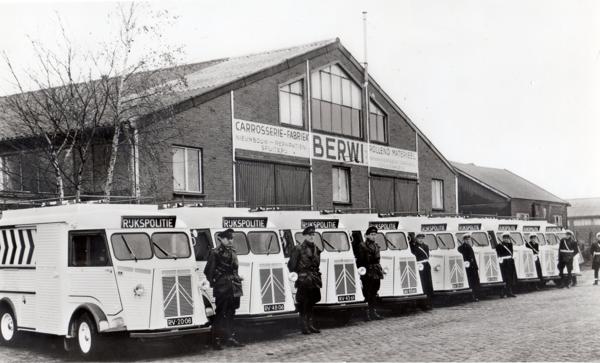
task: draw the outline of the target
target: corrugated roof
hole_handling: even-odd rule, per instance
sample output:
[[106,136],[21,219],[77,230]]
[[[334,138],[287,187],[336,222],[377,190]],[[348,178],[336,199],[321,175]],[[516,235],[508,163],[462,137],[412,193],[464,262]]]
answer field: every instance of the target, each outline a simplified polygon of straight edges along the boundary
[[472,163],[468,164],[455,162],[451,163],[459,172],[482,184],[497,193],[502,194],[510,198],[514,198],[568,204],[568,202],[560,198],[531,182],[505,169],[494,168],[478,166]]
[[567,201],[572,205],[568,207],[568,212],[567,214],[569,218],[576,217],[585,217],[600,216],[600,197],[598,198],[582,198],[568,199]]

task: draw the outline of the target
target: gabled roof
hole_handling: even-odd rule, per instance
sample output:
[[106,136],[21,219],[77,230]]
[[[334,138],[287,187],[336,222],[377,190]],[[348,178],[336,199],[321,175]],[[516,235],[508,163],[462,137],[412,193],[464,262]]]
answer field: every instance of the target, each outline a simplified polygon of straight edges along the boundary
[[595,198],[583,198],[567,199],[570,204],[567,214],[569,218],[576,217],[600,217],[600,197]]
[[[185,78],[186,86],[181,88],[168,100],[163,104],[194,106],[226,92],[278,72],[279,67],[283,66],[287,67],[299,63],[300,58],[314,52],[325,52],[332,49],[339,49],[358,69],[363,70],[362,66],[340,42],[339,38],[314,42],[297,46],[236,57],[219,59],[210,61],[184,65],[153,72],[153,75],[168,81],[175,79],[175,75]],[[370,75],[369,80],[372,87],[376,87],[397,112],[404,118],[409,125],[453,173],[457,173],[452,165],[390,97],[382,89]],[[5,131],[0,133],[0,140],[18,136]],[[139,73],[140,78],[149,72]],[[2,127],[2,117],[0,117],[0,130]],[[3,100],[0,96],[0,105]]]
[[478,166],[472,163],[468,164],[452,162],[453,165],[459,173],[492,191],[506,198],[517,199],[525,199],[529,200],[550,202],[564,204],[568,204],[568,202],[560,198],[531,182],[505,169],[494,168]]

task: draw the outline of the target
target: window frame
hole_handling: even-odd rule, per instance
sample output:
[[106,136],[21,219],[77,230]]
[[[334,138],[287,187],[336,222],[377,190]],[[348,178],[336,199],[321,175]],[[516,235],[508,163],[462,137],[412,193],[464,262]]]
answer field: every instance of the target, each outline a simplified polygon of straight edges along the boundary
[[[305,76],[299,76],[278,85],[278,121],[280,125],[285,125],[285,127],[295,128],[304,130],[306,125],[307,99],[307,93],[306,89],[308,88],[307,83]],[[291,123],[287,123],[282,121],[281,116],[281,106],[282,102],[281,97],[281,92],[285,92],[291,95],[297,96],[299,95],[282,90],[283,87],[288,86],[296,82],[300,82],[302,89],[302,93],[300,96],[302,103],[301,111],[302,111],[301,119],[302,123],[301,125],[295,125]],[[291,106],[290,108],[290,114],[291,112]]]
[[[180,231],[176,232],[168,232],[164,231],[162,232],[154,232],[150,237],[150,241],[154,256],[159,259],[186,259],[191,257],[194,251],[191,245],[189,236],[185,233]],[[187,256],[183,256],[169,257],[171,256],[160,257],[156,252],[157,247],[154,244],[153,237],[156,235],[168,235],[166,234],[175,235],[181,234],[186,237],[187,241],[187,245],[188,251]],[[194,257],[195,260],[195,254]]]
[[[336,165],[332,165],[331,167],[332,179],[333,179],[333,172],[334,169],[343,170],[347,173],[347,183],[348,201],[343,201],[335,200],[334,195],[334,189],[333,180],[332,181],[332,202],[333,204],[344,205],[351,205],[352,203],[351,177],[351,168],[349,167]],[[339,178],[339,170],[338,172],[338,180]],[[338,190],[338,194],[339,196],[339,192]]]
[[[171,147],[172,178],[173,182],[172,186],[174,194],[192,194],[196,195],[200,194],[204,194],[204,153],[203,148],[199,147],[195,147],[173,144]],[[198,172],[200,173],[198,181],[199,185],[199,191],[193,191],[188,189],[188,150],[194,150],[199,152],[199,156],[198,160],[199,164]],[[184,149],[184,171],[185,189],[175,189],[175,170],[173,158],[175,154],[175,149]]]
[[[431,202],[432,210],[433,211],[444,211],[445,209],[445,205],[444,184],[444,180],[442,179],[432,178],[431,181],[431,191],[432,193],[431,197],[432,203]],[[435,208],[438,206],[434,206],[434,186],[437,181],[441,184],[441,192],[440,197],[441,195],[441,208]]]
[[[280,243],[280,237],[275,231],[271,230],[251,230],[246,233],[246,238],[250,252],[254,255],[266,255],[264,256],[276,255],[281,254],[282,250]],[[249,235],[259,234],[263,234],[262,233],[275,235],[277,248],[278,250],[275,252],[271,252],[269,251],[262,253],[257,252],[253,250],[252,245],[250,241]]]
[[190,234],[195,230],[198,236],[201,232],[207,235],[209,244],[208,254],[206,255],[206,259],[198,259],[198,256],[196,251],[196,247],[197,243],[198,243],[197,238],[192,235],[192,242],[193,240],[192,246],[195,260],[198,262],[203,262],[207,261],[209,255],[211,250],[215,248],[215,244],[212,237],[211,232],[209,228],[194,228],[190,230]]
[[554,224],[558,226],[563,227],[563,216],[559,214],[553,214],[553,218]]
[[[116,232],[111,234],[110,243],[111,249],[112,247],[112,252],[117,260],[120,261],[133,261],[148,260],[152,259],[155,255],[154,250],[151,239],[151,237],[148,233],[144,232]],[[133,235],[131,234],[135,234],[137,235],[142,234],[147,236],[148,237],[148,241],[151,254],[150,257],[146,258],[140,258],[136,256],[136,259],[132,258],[122,259],[118,257],[115,251],[112,238],[116,235]]]
[[369,142],[382,145],[389,145],[389,115],[384,109],[379,102],[377,102],[375,98],[371,98],[369,108],[369,118],[368,116],[369,126],[370,126],[370,114],[380,115],[371,111],[371,104],[377,107],[381,112],[381,116],[383,117],[383,121],[384,141],[378,140],[374,140],[369,129]]
[[[68,256],[67,267],[80,268],[88,268],[99,267],[104,268],[113,266],[111,246],[108,243],[106,235],[106,231],[101,229],[91,229],[89,230],[70,230],[68,233],[68,244],[67,248]],[[72,263],[73,259],[73,245],[72,240],[74,236],[88,236],[91,235],[99,235],[102,237],[104,244],[106,248],[107,256],[107,263],[104,265],[75,265]]]

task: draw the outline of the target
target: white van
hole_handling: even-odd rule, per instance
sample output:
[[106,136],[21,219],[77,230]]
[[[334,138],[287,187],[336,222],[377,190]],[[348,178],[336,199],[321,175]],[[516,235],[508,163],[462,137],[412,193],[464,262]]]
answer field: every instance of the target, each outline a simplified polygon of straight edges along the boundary
[[504,284],[501,273],[498,257],[495,248],[490,241],[488,231],[492,230],[490,219],[478,218],[454,218],[448,220],[448,230],[454,232],[458,243],[462,243],[462,237],[467,232],[471,233],[472,246],[476,257],[479,269],[478,272],[481,288],[491,288],[503,286]]
[[127,333],[130,337],[147,338],[179,335],[209,331],[208,321],[197,275],[189,231],[183,222],[174,216],[159,213],[156,206],[93,204],[77,204],[6,211],[0,220],[1,259],[0,268],[0,338],[3,343],[14,343],[21,331],[65,336],[65,349],[75,348],[83,357],[91,356],[97,350],[102,337],[114,332]]
[[209,251],[216,247],[217,240],[216,235],[223,230],[230,228],[234,229],[234,235],[233,245],[237,254],[239,265],[239,275],[243,278],[242,285],[243,295],[240,299],[240,306],[236,311],[235,319],[250,323],[266,322],[298,317],[292,296],[290,278],[277,230],[268,217],[251,214],[247,209],[241,208],[185,207],[165,209],[170,213],[184,220],[190,228],[195,243],[194,247],[196,259],[198,266],[198,274],[203,286],[213,296],[204,272]]
[[379,231],[375,241],[380,246],[380,262],[385,273],[378,294],[383,305],[426,300],[427,296],[423,292],[416,260],[409,247],[406,232],[398,230],[399,221],[393,219],[379,218],[377,214],[364,214],[340,213],[335,215],[350,232],[353,240],[353,245],[364,241],[366,229],[372,226],[377,227]]
[[539,249],[538,258],[539,258],[542,275],[542,280],[554,280],[558,278],[558,270],[557,266],[558,260],[558,242],[555,241],[556,237],[549,239],[546,238],[545,230],[548,225],[547,221],[524,221],[519,224],[519,228],[524,236],[525,242],[529,241],[531,234],[535,234],[537,237],[537,241],[539,245]]
[[359,273],[351,246],[351,241],[345,227],[337,218],[322,214],[316,211],[266,211],[254,213],[258,216],[268,216],[279,229],[285,245],[284,250],[285,255],[289,260],[289,255],[294,245],[303,243],[302,232],[308,226],[315,226],[315,243],[321,251],[320,271],[322,275],[321,301],[314,306],[316,311],[328,310],[335,310],[339,312],[338,316],[339,320],[349,319],[351,310],[366,307],[359,280]]
[[425,242],[429,248],[430,252],[429,262],[431,267],[434,295],[455,295],[467,293],[471,293],[467,278],[462,254],[458,253],[456,241],[453,234],[448,231],[447,226],[451,218],[433,217],[417,217],[408,216],[404,217],[398,217],[400,230],[409,231],[415,234],[423,233],[425,236]]
[[535,264],[534,254],[531,250],[525,246],[525,241],[522,234],[519,230],[518,225],[523,221],[515,220],[497,220],[496,237],[498,242],[502,242],[502,235],[505,233],[509,233],[513,244],[513,256],[516,272],[518,282],[528,282],[539,281]]

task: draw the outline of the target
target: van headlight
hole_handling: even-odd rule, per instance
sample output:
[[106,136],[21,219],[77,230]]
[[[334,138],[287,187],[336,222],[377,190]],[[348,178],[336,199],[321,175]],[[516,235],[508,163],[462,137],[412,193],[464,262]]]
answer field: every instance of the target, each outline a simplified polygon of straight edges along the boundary
[[423,271],[424,269],[424,264],[422,263],[418,263],[418,267],[419,271]]
[[465,261],[464,264],[465,268],[469,268],[470,266],[470,262],[469,261]]
[[440,271],[441,267],[442,266],[438,264],[438,266],[437,264],[434,268],[435,271]]
[[295,272],[291,272],[288,277],[291,282],[293,282],[297,281],[298,277],[298,274]]
[[538,255],[534,255],[534,261],[537,261],[538,259]]
[[359,267],[357,271],[360,276],[362,276],[366,274],[366,268],[364,267]]
[[204,290],[202,291],[206,291],[210,288],[210,284],[207,279],[203,280],[200,284],[200,289]]
[[142,296],[144,294],[145,290],[142,284],[137,284],[139,285],[136,285],[133,291],[134,295],[140,297],[138,296]]
[[383,270],[384,274],[388,274],[389,270],[389,267],[386,266]]

